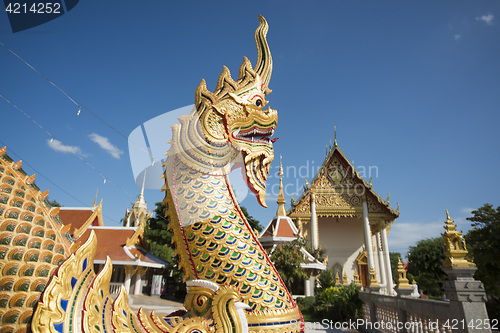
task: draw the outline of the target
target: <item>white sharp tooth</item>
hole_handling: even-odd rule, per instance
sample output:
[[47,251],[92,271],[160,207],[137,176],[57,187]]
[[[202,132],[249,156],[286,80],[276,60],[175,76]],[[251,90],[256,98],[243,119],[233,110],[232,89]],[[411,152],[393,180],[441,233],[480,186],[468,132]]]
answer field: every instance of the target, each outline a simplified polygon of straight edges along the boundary
[[237,136],[239,133],[241,129],[241,127],[240,127],[234,132],[234,136]]

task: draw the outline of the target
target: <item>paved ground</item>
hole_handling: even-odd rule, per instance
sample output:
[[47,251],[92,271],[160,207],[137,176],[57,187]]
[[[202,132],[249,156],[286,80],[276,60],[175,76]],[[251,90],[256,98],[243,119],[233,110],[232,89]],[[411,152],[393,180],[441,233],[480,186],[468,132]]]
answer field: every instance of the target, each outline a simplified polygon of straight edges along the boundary
[[[132,310],[138,311],[141,306],[146,312],[150,312],[154,310],[156,314],[161,315],[167,315],[175,311],[180,309],[184,309],[183,304],[176,302],[164,300],[159,298],[139,295],[130,295],[128,301],[129,299],[129,304]],[[305,326],[305,333],[337,333],[346,332],[348,331],[343,331],[333,328],[327,328],[320,324],[322,323],[313,323],[307,322]]]
[[165,300],[156,297],[152,297],[140,295],[129,295],[128,298],[129,304],[132,310],[137,312],[141,306],[146,312],[150,312],[154,310],[156,314],[161,315],[167,315],[177,310],[184,309],[183,304],[181,303]]

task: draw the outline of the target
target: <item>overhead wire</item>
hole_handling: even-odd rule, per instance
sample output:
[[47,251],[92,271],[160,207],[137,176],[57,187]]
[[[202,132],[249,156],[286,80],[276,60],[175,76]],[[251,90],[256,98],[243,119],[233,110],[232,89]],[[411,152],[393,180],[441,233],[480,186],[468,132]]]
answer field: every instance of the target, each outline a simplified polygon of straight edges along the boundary
[[[16,156],[18,160],[23,160],[23,165],[26,165],[32,169],[37,174],[35,175],[39,175],[42,177],[48,182],[58,189],[62,192],[69,196],[69,197],[83,205],[83,207],[87,207],[88,205],[84,202],[65,190],[50,179],[28,162],[24,159],[18,154],[10,147],[9,146],[8,151],[9,156]],[[120,222],[110,217],[103,213],[103,216],[107,219],[111,221],[116,223],[120,223]],[[0,140],[0,145],[3,146],[7,146],[5,143]]]
[[[74,152],[73,154],[84,163],[92,169],[100,176],[102,177],[105,183],[108,181],[119,189],[126,194],[132,198],[134,198],[134,196],[107,177],[98,169],[92,164],[85,159],[80,153]],[[32,117],[18,106],[9,99],[0,93],[0,97],[6,101],[29,119],[41,129],[48,135],[50,136],[50,141],[57,140],[55,136],[48,130],[44,126],[39,123]]]
[[83,105],[79,103],[68,93],[52,81],[49,78],[39,71],[18,54],[5,45],[4,43],[0,41],[0,45],[1,45],[21,61],[27,66],[34,71],[62,93],[74,104],[78,107],[77,116],[83,110],[87,112],[96,119],[101,122],[114,131],[122,137],[127,140],[139,149],[146,153],[149,153],[144,148],[137,144],[132,140],[113,126]]

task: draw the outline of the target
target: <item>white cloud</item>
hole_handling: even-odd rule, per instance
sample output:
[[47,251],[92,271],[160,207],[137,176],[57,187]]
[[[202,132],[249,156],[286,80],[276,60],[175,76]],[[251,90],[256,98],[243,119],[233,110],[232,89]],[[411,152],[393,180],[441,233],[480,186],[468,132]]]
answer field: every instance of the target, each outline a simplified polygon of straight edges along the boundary
[[84,156],[84,155],[79,147],[77,146],[64,145],[62,142],[56,139],[51,139],[53,140],[47,140],[47,143],[50,148],[58,152],[66,153],[70,153],[79,155]]
[[457,41],[461,39],[461,35],[459,34],[455,34],[454,36],[454,40]]
[[494,20],[494,15],[490,13],[490,14],[479,16],[481,17],[476,17],[476,20],[485,22],[488,25],[492,25]]
[[465,207],[461,209],[460,208],[460,213],[465,215],[470,216],[472,215],[472,211],[477,209],[475,208]]
[[123,151],[117,147],[110,143],[109,139],[107,137],[99,136],[101,135],[94,133],[90,133],[89,137],[92,141],[96,143],[113,157],[117,159],[119,159]]
[[444,224],[444,218],[443,221],[438,221],[430,223],[401,222],[397,221],[392,225],[389,235],[389,247],[390,251],[399,252],[404,256],[405,256],[409,246],[413,246],[419,241],[423,239],[430,238],[439,237],[444,230],[443,228]]

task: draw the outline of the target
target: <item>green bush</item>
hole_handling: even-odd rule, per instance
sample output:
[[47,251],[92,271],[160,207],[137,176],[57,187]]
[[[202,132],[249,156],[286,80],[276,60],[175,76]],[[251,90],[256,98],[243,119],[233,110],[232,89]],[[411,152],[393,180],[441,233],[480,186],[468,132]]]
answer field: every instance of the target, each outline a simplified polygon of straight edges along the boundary
[[362,302],[358,296],[360,288],[352,284],[348,286],[329,287],[320,291],[317,296],[315,311],[324,318],[336,321],[344,321],[352,318],[353,320],[362,316]]
[[320,293],[321,291],[331,287],[335,286],[335,278],[331,270],[325,270],[320,273],[320,274],[318,278],[319,285],[317,289],[317,293]]
[[313,296],[308,296],[306,297],[298,297],[296,300],[297,305],[298,305],[301,312],[304,313],[312,312],[314,310],[314,306],[316,302],[316,298]]

